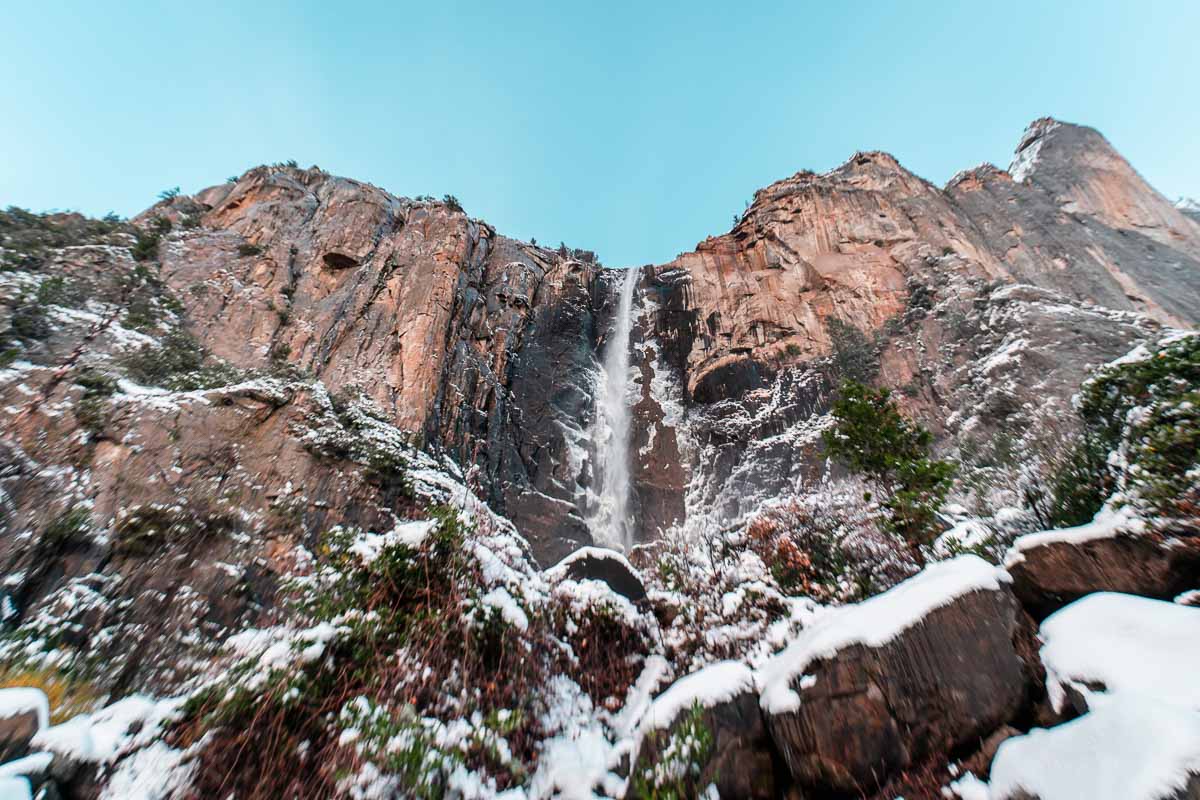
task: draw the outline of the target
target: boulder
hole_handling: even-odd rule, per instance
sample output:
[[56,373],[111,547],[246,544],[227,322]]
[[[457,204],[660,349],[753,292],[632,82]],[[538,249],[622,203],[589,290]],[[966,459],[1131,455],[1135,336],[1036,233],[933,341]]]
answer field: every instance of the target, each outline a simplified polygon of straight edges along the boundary
[[1015,717],[1026,704],[1030,677],[1018,654],[1019,607],[1007,585],[1008,574],[971,555],[934,565],[892,589],[865,602],[828,612],[762,668],[762,704],[773,740],[795,781],[811,792],[855,796],[875,791],[892,775],[931,755],[949,752],[987,735]]
[[678,680],[653,701],[639,729],[640,740],[625,797],[629,800],[657,791],[683,797],[698,796],[710,785],[715,785],[720,797],[768,800],[779,796],[790,781],[775,774],[773,748],[761,713],[751,670],[739,662],[718,662]]
[[48,725],[49,707],[46,695],[39,689],[28,687],[12,687],[0,689],[0,763],[24,757],[29,751],[31,741],[38,731]]
[[1079,527],[1033,534],[1018,538],[1006,558],[1006,566],[1013,579],[1013,591],[1026,609],[1039,622],[1059,609],[1088,594],[1102,591],[1117,592],[1169,600],[1187,590],[1200,587],[1200,535],[1166,540],[1158,534],[1129,530],[1130,519],[1127,515],[1102,513],[1095,521]]
[[636,571],[625,557],[615,551],[597,547],[584,547],[571,554],[547,571],[547,575],[555,580],[596,580],[604,582],[615,592],[636,603],[646,598],[646,591],[643,583]]

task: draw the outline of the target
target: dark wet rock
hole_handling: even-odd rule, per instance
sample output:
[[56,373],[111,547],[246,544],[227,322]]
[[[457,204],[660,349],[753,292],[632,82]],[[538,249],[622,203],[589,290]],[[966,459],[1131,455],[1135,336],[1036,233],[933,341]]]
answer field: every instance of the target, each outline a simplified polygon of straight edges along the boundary
[[547,574],[556,579],[583,580],[596,580],[604,582],[609,588],[633,602],[638,602],[646,598],[646,591],[643,583],[636,571],[622,555],[614,551],[595,547],[588,547],[576,551],[548,570]]

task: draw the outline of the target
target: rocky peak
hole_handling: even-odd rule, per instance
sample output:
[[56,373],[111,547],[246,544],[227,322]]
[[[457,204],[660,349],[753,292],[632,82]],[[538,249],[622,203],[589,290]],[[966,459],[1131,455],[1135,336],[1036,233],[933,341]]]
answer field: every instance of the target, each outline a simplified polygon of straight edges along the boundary
[[1044,118],[1036,121],[1027,129],[1018,148],[1010,171],[1017,182],[1033,184],[1048,192],[1065,212],[1090,216],[1117,230],[1135,231],[1193,257],[1200,257],[1200,227],[1149,185],[1097,130],[1089,127]]

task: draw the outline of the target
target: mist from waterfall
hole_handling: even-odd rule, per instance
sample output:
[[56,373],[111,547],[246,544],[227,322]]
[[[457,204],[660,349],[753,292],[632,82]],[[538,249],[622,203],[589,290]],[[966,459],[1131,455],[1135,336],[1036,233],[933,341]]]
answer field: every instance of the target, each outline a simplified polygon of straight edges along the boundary
[[605,347],[595,393],[596,405],[591,439],[596,469],[592,472],[596,480],[594,503],[588,523],[589,530],[597,544],[628,551],[632,545],[634,528],[630,516],[631,472],[630,440],[631,436],[631,418],[630,341],[633,322],[633,298],[639,274],[638,269],[628,269],[621,279],[618,307]]

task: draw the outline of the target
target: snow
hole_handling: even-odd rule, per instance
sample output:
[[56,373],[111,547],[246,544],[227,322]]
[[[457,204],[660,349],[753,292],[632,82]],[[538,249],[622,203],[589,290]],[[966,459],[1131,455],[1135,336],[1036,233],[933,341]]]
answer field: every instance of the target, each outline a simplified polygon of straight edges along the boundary
[[32,796],[31,786],[27,778],[19,777],[0,777],[0,800],[31,800]]
[[1050,729],[1035,729],[1028,734],[1007,740],[1000,746],[991,770],[989,800],[1006,800],[1020,796],[1019,791],[1043,800],[1159,800],[1172,796],[1186,784],[1189,773],[1200,773],[1200,712],[1173,707],[1142,698],[1127,697],[1100,707],[1075,720]]
[[1200,606],[1200,590],[1191,590],[1180,593],[1173,600],[1174,603],[1187,606]]
[[528,616],[507,590],[501,586],[493,589],[483,596],[482,601],[485,605],[499,610],[503,619],[508,623],[522,632],[527,631],[529,624]]
[[[1149,696],[1177,707],[1200,711],[1200,609],[1131,595],[1106,592],[1091,594],[1051,615],[1043,622],[1039,633],[1044,643],[1040,655],[1047,672],[1047,686],[1054,709],[1063,710],[1066,686],[1072,686],[1087,698],[1089,707],[1111,702],[1111,696],[1126,694],[1142,697]],[[1103,684],[1104,696],[1084,684]]]
[[38,729],[45,729],[49,724],[49,702],[44,692],[37,688],[25,687],[0,688],[0,720],[7,719],[30,712],[35,712],[38,720]]
[[931,566],[887,591],[858,604],[831,609],[822,614],[785,649],[766,662],[759,670],[758,679],[761,691],[761,706],[769,715],[797,711],[802,700],[791,684],[798,679],[803,680],[805,669],[815,660],[831,657],[843,648],[857,644],[875,647],[885,644],[922,620],[924,616],[973,591],[996,591],[1012,580],[1008,573],[973,555],[965,555]]
[[155,700],[143,695],[133,695],[95,712],[76,716],[66,722],[40,731],[33,739],[33,745],[74,760],[102,763],[110,763],[123,754],[143,745],[156,737],[164,725],[172,719],[183,702],[182,698],[161,700]]
[[546,576],[552,580],[557,579],[565,575],[570,565],[574,562],[584,558],[603,559],[609,559],[619,562],[633,574],[638,575],[637,571],[623,554],[615,550],[601,547],[587,546],[574,551],[545,571]]
[[731,700],[740,694],[754,691],[755,683],[754,672],[743,663],[734,661],[720,661],[712,664],[680,679],[654,700],[641,722],[640,731],[642,735],[652,730],[669,728],[681,712],[687,710],[697,703],[706,708]]
[[417,521],[398,521],[391,531],[381,534],[367,532],[360,534],[349,548],[350,552],[357,555],[364,565],[372,563],[385,548],[395,545],[401,545],[416,549],[420,546],[428,535],[437,525],[437,520],[421,520]]
[[991,529],[982,522],[976,519],[965,519],[959,521],[952,527],[940,536],[934,543],[934,550],[939,554],[948,554],[953,543],[963,548],[969,548],[984,544],[994,535]]
[[42,773],[48,768],[53,759],[53,754],[46,752],[38,752],[7,762],[0,764],[0,779]]
[[1116,509],[1106,506],[1100,510],[1092,521],[1076,527],[1050,530],[1024,535],[1015,540],[1005,557],[1005,567],[1010,568],[1025,561],[1025,553],[1035,548],[1056,543],[1080,544],[1097,539],[1111,538],[1123,533],[1140,533],[1144,528],[1145,523],[1139,519],[1131,508],[1127,507]]
[[189,786],[196,764],[185,762],[187,753],[173,749],[161,741],[157,741],[121,761],[116,770],[108,780],[99,800],[164,800],[176,796]]

